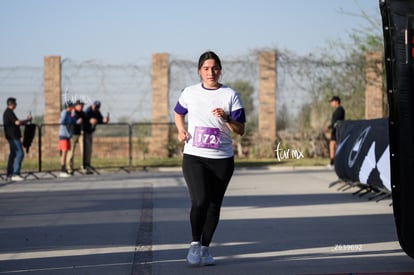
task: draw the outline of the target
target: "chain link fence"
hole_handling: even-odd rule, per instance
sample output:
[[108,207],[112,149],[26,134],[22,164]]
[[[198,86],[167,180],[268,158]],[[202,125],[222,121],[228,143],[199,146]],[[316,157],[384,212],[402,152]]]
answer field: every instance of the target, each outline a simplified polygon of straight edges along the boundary
[[[80,62],[67,58],[62,60],[62,80],[61,85],[62,101],[80,99],[88,105],[97,99],[102,102],[101,112],[105,115],[110,114],[111,123],[98,128],[95,134],[94,154],[99,154],[99,166],[118,166],[139,165],[139,160],[148,157],[148,146],[151,128],[153,102],[151,91],[151,64],[150,60],[135,64],[105,64],[97,59]],[[278,142],[288,146],[302,147],[309,157],[326,157],[326,139],[321,133],[319,127],[311,130],[298,127],[296,122],[304,119],[302,114],[304,107],[315,100],[323,100],[324,93],[318,89],[318,84],[326,78],[350,68],[355,74],[347,72],[346,81],[344,88],[363,95],[363,71],[353,68],[361,68],[361,58],[356,55],[351,60],[326,62],[327,59],[296,55],[287,51],[281,52],[276,49],[277,53],[277,82],[276,103],[278,127],[278,138],[275,142],[275,148]],[[31,112],[40,131],[46,127],[58,127],[58,125],[43,125],[43,116],[45,112],[43,90],[43,68],[39,67],[15,66],[17,67],[0,67],[0,99],[5,108],[7,96],[17,97],[18,106],[15,112],[19,118],[24,118]],[[258,51],[252,51],[246,55],[229,58],[222,57],[223,70],[221,82],[230,85],[241,81],[249,84],[253,89],[251,96],[254,107],[247,113],[250,132],[254,132],[257,124],[257,103],[259,80]],[[173,119],[173,108],[183,88],[200,81],[197,71],[197,60],[189,60],[169,56],[169,101],[170,119],[164,123],[170,124]],[[27,169],[38,170],[47,167],[55,169],[59,166],[57,143],[49,146],[56,146],[56,154],[37,162],[40,150],[36,147],[42,137],[36,136],[33,145],[26,157]],[[243,152],[238,156],[247,157],[254,156],[254,136],[248,134],[242,139],[236,141],[237,150]],[[2,130],[0,137],[0,165],[3,170],[8,153],[8,146]],[[317,125],[323,125],[329,121],[330,111],[328,104],[326,106],[318,105],[318,109],[325,111],[316,115]],[[169,156],[176,156],[180,149],[173,135],[167,144]],[[340,93],[341,86],[335,85],[333,92]],[[120,155],[114,158],[114,152]],[[267,157],[272,157],[271,150]],[[170,133],[174,133],[173,126]]]
[[[98,60],[91,60],[79,62],[66,57],[62,62],[62,101],[82,99],[87,105],[98,99],[102,102],[102,110],[111,115],[111,122],[150,122],[152,106],[151,87],[151,61],[144,61],[140,64],[105,64]],[[43,81],[43,67],[36,67],[18,66],[14,67],[0,67],[0,92],[1,98],[4,103],[7,97],[12,96],[17,98],[19,106],[16,110],[17,116],[24,117],[30,112],[40,123],[44,114]],[[287,58],[285,54],[279,54],[277,64],[277,109],[281,110],[283,105],[289,106],[288,111],[292,116],[300,109],[302,105],[310,101],[310,91],[306,89],[306,79],[298,75],[292,75],[296,68],[301,66],[296,56],[292,59]],[[252,96],[254,104],[257,108],[258,78],[258,52],[253,51],[243,56],[222,59],[223,70],[221,81],[226,84],[242,81],[249,83],[254,89]],[[170,55],[170,69],[169,105],[172,110],[182,89],[200,81],[197,72],[197,60],[187,60],[178,58]],[[172,111],[171,112],[170,121],[172,121]]]

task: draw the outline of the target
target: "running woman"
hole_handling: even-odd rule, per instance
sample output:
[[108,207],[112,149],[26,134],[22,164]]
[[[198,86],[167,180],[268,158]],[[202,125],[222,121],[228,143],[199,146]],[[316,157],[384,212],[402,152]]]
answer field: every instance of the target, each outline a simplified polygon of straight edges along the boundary
[[[245,112],[240,97],[237,92],[219,82],[222,69],[221,62],[218,56],[212,51],[207,51],[200,56],[198,64],[198,72],[202,82],[183,89],[174,109],[174,118],[178,133],[178,140],[185,143],[182,165],[183,173],[188,188],[191,201],[190,221],[192,232],[192,241],[187,256],[187,262],[191,265],[213,265],[215,262],[209,251],[209,246],[219,221],[220,211],[225,192],[233,174],[234,168],[234,160],[231,133],[243,135],[245,128]],[[188,121],[188,127],[186,130],[185,119],[186,114]]]

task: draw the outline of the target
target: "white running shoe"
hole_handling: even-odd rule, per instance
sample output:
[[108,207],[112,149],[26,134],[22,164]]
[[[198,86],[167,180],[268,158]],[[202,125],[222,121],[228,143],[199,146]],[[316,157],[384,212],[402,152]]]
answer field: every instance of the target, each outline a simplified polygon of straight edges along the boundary
[[199,265],[200,263],[200,252],[201,246],[200,242],[191,242],[189,250],[187,256],[187,260],[188,264],[193,265]]
[[25,179],[19,175],[14,175],[11,177],[11,181],[22,181]]
[[60,172],[59,177],[70,177],[71,175],[65,172]]
[[214,265],[215,264],[215,260],[214,259],[211,255],[209,251],[209,247],[203,246],[202,245],[200,252],[200,265],[206,266],[210,265]]

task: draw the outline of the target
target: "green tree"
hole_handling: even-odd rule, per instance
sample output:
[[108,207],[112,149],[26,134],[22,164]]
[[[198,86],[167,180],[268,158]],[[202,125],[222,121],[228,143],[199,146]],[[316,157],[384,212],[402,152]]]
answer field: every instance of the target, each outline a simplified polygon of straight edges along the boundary
[[290,118],[289,110],[286,104],[282,104],[282,106],[277,111],[277,129],[279,130],[283,130],[289,127],[291,123]]
[[249,140],[249,136],[257,127],[257,115],[254,109],[253,97],[254,89],[253,85],[248,82],[240,80],[236,80],[235,82],[227,83],[226,85],[233,88],[234,90],[238,92],[242,101],[243,105],[246,115],[245,135],[242,137],[237,135],[236,134],[234,138],[236,142],[237,150],[237,155],[241,157],[243,154],[245,145],[247,148],[250,144]]
[[360,14],[351,16],[360,16],[366,19],[367,25],[353,31],[349,36],[351,42],[347,43],[340,41],[330,42],[323,52],[318,56],[307,57],[302,59],[301,66],[297,71],[301,76],[306,78],[310,88],[311,97],[311,101],[308,105],[303,107],[299,114],[301,117],[296,120],[300,123],[298,128],[309,127],[311,123],[311,112],[317,110],[320,119],[328,120],[331,113],[328,102],[329,98],[334,95],[339,95],[346,110],[346,119],[363,119],[365,107],[365,71],[366,65],[364,54],[371,51],[381,51],[383,48],[383,40],[380,25],[382,25],[362,12]]
[[226,84],[228,86],[232,88],[239,93],[241,99],[246,113],[246,116],[250,118],[254,115],[253,95],[254,91],[254,87],[248,82],[240,80],[237,80],[237,81]]

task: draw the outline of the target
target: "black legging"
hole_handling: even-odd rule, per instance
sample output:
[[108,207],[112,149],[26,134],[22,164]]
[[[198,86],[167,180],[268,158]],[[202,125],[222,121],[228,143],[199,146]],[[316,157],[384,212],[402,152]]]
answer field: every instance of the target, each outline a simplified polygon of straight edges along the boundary
[[220,215],[220,210],[224,195],[234,170],[234,158],[216,159],[205,158],[184,154],[183,161],[183,172],[188,188],[191,199],[190,223],[191,223],[193,241],[201,241],[202,246],[209,246],[218,223]]

